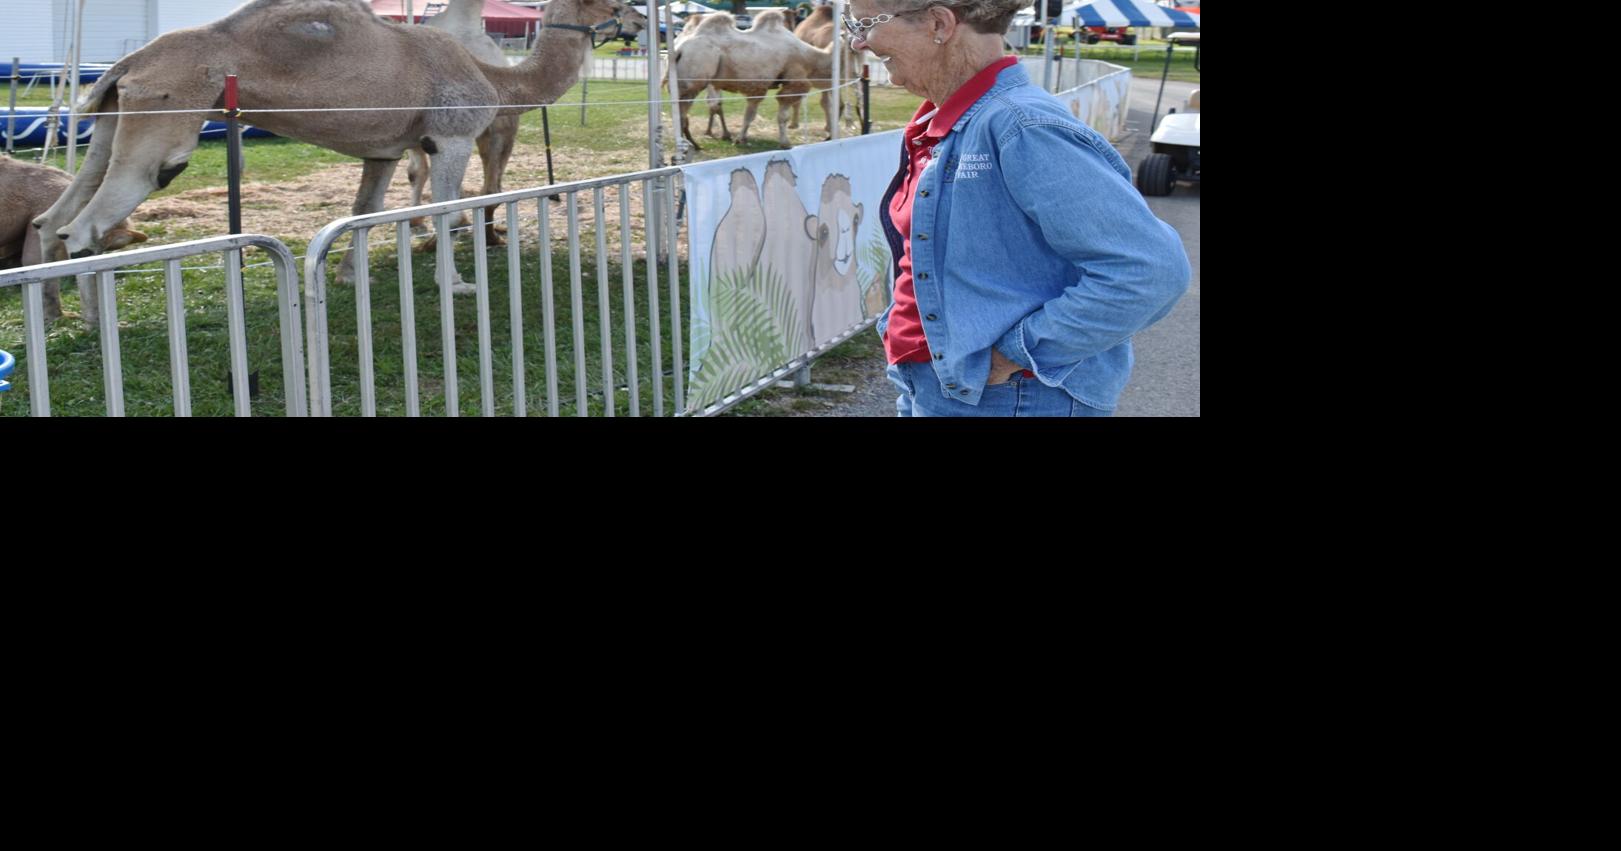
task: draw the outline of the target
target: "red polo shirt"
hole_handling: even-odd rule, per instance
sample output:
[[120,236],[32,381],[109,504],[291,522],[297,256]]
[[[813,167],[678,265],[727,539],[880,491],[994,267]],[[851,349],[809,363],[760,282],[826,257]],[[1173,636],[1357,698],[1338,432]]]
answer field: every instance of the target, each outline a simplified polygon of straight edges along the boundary
[[932,157],[933,150],[965,112],[993,86],[1000,71],[1017,63],[1017,56],[1006,56],[983,69],[955,92],[939,107],[925,100],[904,132],[904,147],[910,154],[908,166],[899,189],[891,199],[889,213],[895,228],[906,237],[895,288],[895,303],[885,333],[886,354],[890,363],[930,361],[931,357],[917,305],[913,282],[910,234],[914,199],[920,176]]

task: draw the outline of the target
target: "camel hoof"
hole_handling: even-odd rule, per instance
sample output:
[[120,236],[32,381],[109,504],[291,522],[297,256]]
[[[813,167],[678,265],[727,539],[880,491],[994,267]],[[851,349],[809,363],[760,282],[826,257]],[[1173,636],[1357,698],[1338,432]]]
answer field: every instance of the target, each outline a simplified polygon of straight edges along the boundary
[[477,288],[475,284],[463,282],[459,282],[451,285],[451,291],[453,295],[461,296],[464,295],[473,295],[477,293]]
[[486,241],[486,247],[501,247],[507,245],[507,241],[500,234],[487,234]]
[[417,250],[423,252],[429,252],[435,250],[437,246],[437,235],[432,235],[427,238],[418,248]]

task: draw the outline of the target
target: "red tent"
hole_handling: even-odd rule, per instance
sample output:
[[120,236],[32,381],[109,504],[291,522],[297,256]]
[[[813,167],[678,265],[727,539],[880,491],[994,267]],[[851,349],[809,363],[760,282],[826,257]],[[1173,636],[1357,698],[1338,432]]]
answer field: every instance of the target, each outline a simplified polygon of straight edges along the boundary
[[[504,0],[484,0],[483,17],[486,31],[516,38],[524,37],[526,30],[534,32],[542,16],[540,11],[514,5]],[[373,9],[379,16],[404,22],[406,0],[372,0]],[[419,24],[424,17],[429,17],[442,11],[445,7],[443,0],[411,0],[413,19]]]

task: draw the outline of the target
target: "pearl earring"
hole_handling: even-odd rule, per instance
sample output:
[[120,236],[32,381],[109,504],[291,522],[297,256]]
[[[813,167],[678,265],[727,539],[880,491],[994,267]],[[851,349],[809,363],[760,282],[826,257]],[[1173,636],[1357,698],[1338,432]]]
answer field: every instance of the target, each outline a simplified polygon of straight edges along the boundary
[[939,38],[935,38],[937,39],[934,39],[934,43],[939,44],[943,44],[943,40]]

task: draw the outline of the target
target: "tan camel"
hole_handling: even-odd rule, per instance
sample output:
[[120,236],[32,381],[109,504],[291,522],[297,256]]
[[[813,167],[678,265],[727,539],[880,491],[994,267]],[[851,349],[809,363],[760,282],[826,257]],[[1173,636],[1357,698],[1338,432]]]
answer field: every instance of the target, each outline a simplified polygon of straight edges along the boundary
[[[46,211],[70,185],[72,176],[56,168],[0,157],[0,268],[16,265],[29,266],[66,258],[62,256],[46,257],[42,252],[38,231],[29,226],[32,220]],[[105,241],[109,251],[148,240],[146,234],[131,229],[126,221],[119,221],[106,233]],[[62,316],[59,279],[50,279],[43,287],[45,317],[48,321]]]
[[752,173],[746,167],[732,171],[729,187],[730,206],[717,224],[711,248],[709,276],[712,283],[730,278],[734,283],[757,274],[757,269],[766,234],[766,226],[759,188]]
[[[737,31],[733,15],[722,12],[706,14],[692,35],[672,51],[678,78],[682,134],[695,149],[701,149],[691,135],[687,117],[694,95],[710,86],[745,95],[748,103],[738,144],[746,144],[749,128],[765,95],[773,88],[784,87],[804,77],[817,62],[813,54],[831,55],[831,50],[821,51],[794,37],[788,24],[786,9],[776,8],[757,13],[750,31]],[[786,132],[787,112],[784,106],[792,96],[778,92],[779,145],[790,145]],[[722,120],[722,139],[731,140],[730,132]]]
[[863,205],[854,202],[849,178],[840,174],[831,174],[824,180],[817,214],[805,217],[805,233],[817,244],[809,275],[812,279],[812,336],[815,344],[822,344],[863,319],[863,304],[856,257],[858,233],[863,216]]
[[790,352],[797,355],[814,347],[816,343],[812,323],[814,292],[813,265],[816,246],[808,232],[807,221],[810,217],[797,191],[797,176],[787,159],[772,159],[767,163],[762,182],[762,205],[765,222],[765,242],[759,260],[761,275],[772,274],[782,277],[790,292],[797,321],[789,340]]
[[[839,27],[833,18],[833,8],[830,4],[816,7],[794,30],[796,36],[814,47],[825,48],[834,41],[839,32]],[[841,76],[846,82],[859,79],[859,71],[861,60],[860,52],[850,49],[847,39],[839,38],[839,44],[845,50],[840,59],[841,65]],[[840,111],[842,115],[848,107],[853,113],[856,127],[860,126],[862,119],[860,102],[851,89],[846,91],[840,98]],[[789,126],[796,129],[799,125],[800,107],[803,98],[793,101],[792,115]],[[825,113],[830,99],[824,92],[822,100]],[[831,78],[831,70],[821,75],[824,80]],[[816,86],[825,90],[827,85]],[[831,136],[831,123],[829,123],[829,136]]]
[[[487,65],[504,66],[508,63],[504,52],[486,33],[483,22],[483,0],[449,0],[448,6],[443,12],[426,19],[423,25],[440,29],[450,34],[477,60]],[[482,196],[503,192],[502,179],[516,142],[520,116],[516,112],[499,114],[475,140],[483,172]],[[428,156],[420,147],[408,150],[407,172],[411,187],[411,206],[420,206],[429,178]],[[628,7],[621,11],[620,20],[623,34],[633,36],[641,32],[647,22],[644,15]],[[505,228],[498,227],[495,217],[496,204],[486,208],[487,245],[502,246],[505,241],[497,234]],[[422,248],[431,250],[436,240],[431,238]],[[457,226],[466,225],[468,217],[463,213]],[[413,224],[426,224],[424,219],[414,219]]]
[[[353,209],[356,214],[379,211],[398,159],[413,146],[427,151],[435,199],[455,200],[477,136],[500,114],[522,112],[498,105],[551,103],[574,83],[594,33],[612,34],[621,5],[617,0],[552,0],[533,55],[517,66],[484,65],[437,28],[396,24],[374,14],[366,0],[252,0],[214,23],[169,32],[114,64],[81,103],[80,114],[124,112],[99,118],[82,170],[56,204],[36,221],[45,257],[60,249],[75,257],[107,249],[106,235],[147,197],[183,170],[197,143],[203,114],[126,114],[136,112],[219,109],[226,74],[239,75],[240,101],[245,110],[296,109],[292,112],[252,112],[251,121],[266,130],[364,160],[362,180]],[[348,254],[339,279],[352,275],[356,256]],[[94,298],[86,298],[85,321],[93,321]]]
[[[721,96],[712,83],[705,90],[709,114],[709,120],[705,135],[715,137],[714,126],[718,117],[725,131],[725,120]],[[693,35],[706,13],[702,12],[695,12],[686,16],[672,46],[672,50],[678,50],[681,44]]]

